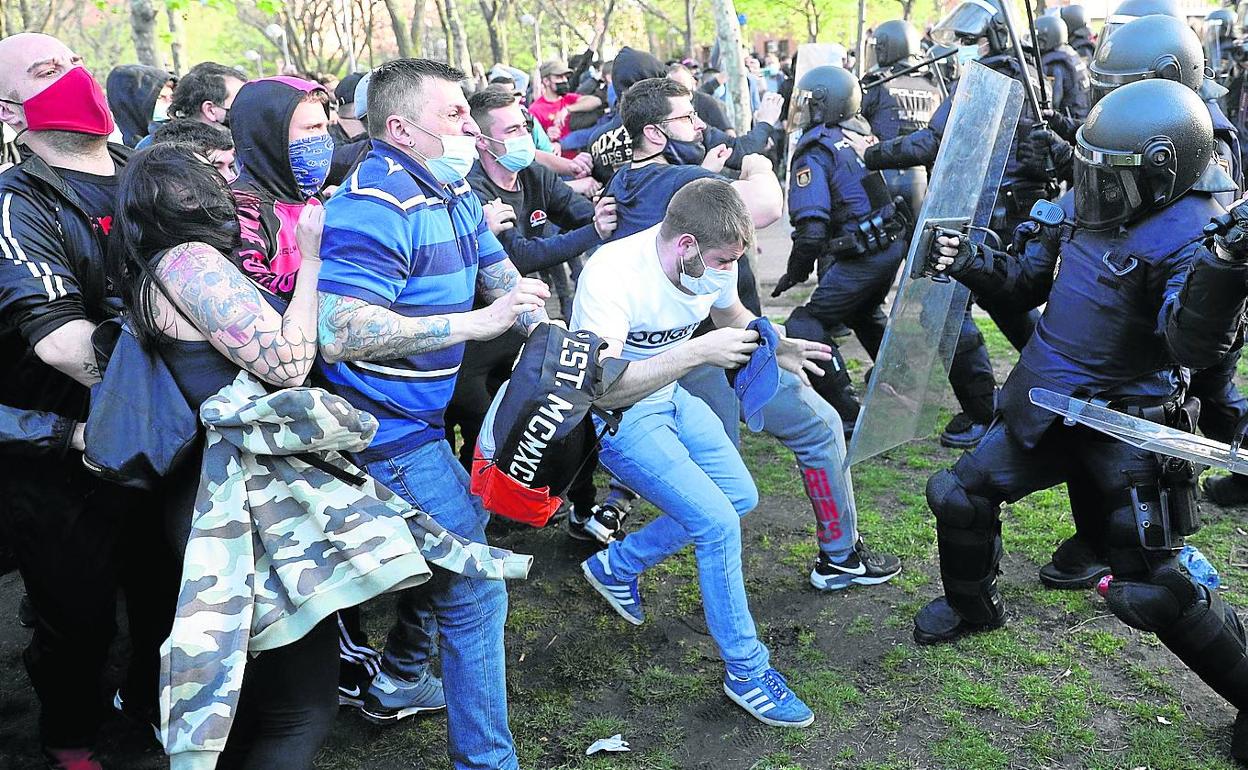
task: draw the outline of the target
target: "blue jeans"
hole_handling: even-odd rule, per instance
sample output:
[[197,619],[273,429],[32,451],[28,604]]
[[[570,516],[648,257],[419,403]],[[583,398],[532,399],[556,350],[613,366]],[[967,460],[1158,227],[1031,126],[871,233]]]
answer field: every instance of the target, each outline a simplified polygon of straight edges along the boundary
[[[853,548],[858,536],[856,525],[856,504],[849,471],[844,467],[847,452],[841,418],[832,406],[791,372],[781,369],[779,390],[763,410],[763,430],[776,438],[795,455],[801,477],[814,512],[820,549],[836,560],[842,560]],[[739,402],[722,371],[713,367],[700,367],[679,381],[689,391],[708,404],[734,438],[738,435],[740,408]]]
[[663,512],[659,517],[623,540],[610,543],[607,552],[612,574],[628,581],[692,543],[695,551],[706,622],[730,673],[741,678],[761,675],[769,666],[768,651],[758,638],[747,602],[742,574],[740,517],[757,506],[757,491],[745,465],[707,404],[677,386],[671,401],[636,404],[627,411],[616,434],[605,436],[599,460],[613,475]]
[[[519,766],[508,724],[505,671],[504,627],[508,603],[503,581],[473,579],[434,566],[431,581],[403,592],[397,604],[397,619],[388,636],[382,666],[390,674],[406,680],[418,679],[432,653],[432,630],[436,625],[448,714],[448,752],[456,770],[511,770]],[[469,477],[444,440],[437,440],[396,456],[367,464],[367,473],[436,520],[443,527],[470,540],[485,543],[484,529],[489,516],[478,499],[469,493]]]

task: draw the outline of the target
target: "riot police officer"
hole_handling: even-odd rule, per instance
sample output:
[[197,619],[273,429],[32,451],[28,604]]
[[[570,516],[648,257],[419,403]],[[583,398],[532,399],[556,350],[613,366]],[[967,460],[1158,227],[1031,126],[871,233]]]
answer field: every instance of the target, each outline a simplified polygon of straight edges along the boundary
[[1073,4],[1062,7],[1059,12],[1060,18],[1067,28],[1068,34],[1068,43],[1086,63],[1090,59],[1095,49],[1096,45],[1092,32],[1087,23],[1085,10],[1082,5]]
[[1209,12],[1205,18],[1205,42],[1208,64],[1213,70],[1216,81],[1224,85],[1232,69],[1234,63],[1232,57],[1233,48],[1238,33],[1236,15],[1232,8],[1218,8]]
[[[1205,57],[1196,34],[1184,23],[1169,16],[1155,15],[1131,20],[1114,31],[1116,44],[1099,49],[1090,67],[1093,103],[1126,83],[1149,78],[1179,81],[1202,97],[1209,111],[1217,145],[1215,151],[1219,163],[1213,164],[1195,186],[1227,206],[1236,199],[1239,179],[1239,142],[1235,131],[1212,99],[1221,89],[1205,78]],[[1077,531],[1057,548],[1050,562],[1040,569],[1040,579],[1050,588],[1073,589],[1089,587],[1109,571],[1104,520],[1104,506],[1079,478],[1069,482],[1071,504]],[[1189,392],[1203,403],[1198,427],[1208,436],[1229,442],[1237,424],[1248,412],[1248,404],[1233,382],[1240,351],[1237,345],[1223,360],[1211,367],[1193,373]],[[1248,483],[1241,477],[1220,477],[1207,483],[1208,495],[1221,502],[1233,502],[1241,495],[1248,495]],[[1055,115],[1051,122],[1072,142],[1080,122]],[[1052,143],[1046,151],[1069,162],[1074,153],[1069,144]],[[1222,172],[1223,167],[1231,171],[1232,179]]]
[[[933,28],[931,38],[940,45],[978,44],[984,53],[978,61],[993,70],[1019,80],[1031,76],[1013,54],[1009,32],[1001,0],[968,0],[959,5]],[[1017,157],[1018,140],[1025,138],[1039,118],[1026,107],[1019,122],[998,193],[996,206],[990,227],[1007,244],[1016,226],[1026,218],[1033,203],[1047,196],[1048,175],[1020,164]],[[935,160],[952,103],[952,93],[938,108],[928,127],[867,149],[864,160],[869,169],[898,168],[932,164]],[[992,302],[985,303],[981,297],[979,301],[1015,348],[1021,350],[1030,337],[1038,315],[1034,310],[1022,311]],[[943,445],[956,447],[970,446],[987,428],[966,415],[957,415],[940,437]],[[960,357],[975,361],[987,361],[987,351],[979,352],[984,343],[968,308],[954,361],[957,365]],[[958,367],[950,373],[956,389],[979,389],[984,374],[972,368]],[[966,379],[973,372],[973,380]]]
[[[821,342],[827,341],[826,331],[839,322],[849,326],[872,357],[877,356],[887,322],[881,307],[907,249],[903,234],[908,224],[892,199],[880,172],[867,172],[853,144],[864,145],[872,136],[870,125],[859,115],[862,94],[856,77],[841,67],[826,65],[809,70],[796,85],[797,120],[803,132],[793,156],[789,181],[789,207],[794,243],[786,271],[772,296],[806,280],[821,258],[833,258],[806,305],[794,309],[785,325],[788,335]],[[817,392],[836,408],[846,426],[853,426],[860,408],[840,353],[833,343],[834,356],[823,377],[811,378]]]
[[1036,20],[1036,46],[1040,52],[1043,73],[1051,86],[1050,95],[1053,110],[1079,120],[1083,120],[1090,108],[1090,79],[1086,64],[1068,43],[1066,24],[1061,19],[1050,16],[1042,16]]
[[[1190,89],[1170,81],[1151,79],[1121,87],[1103,99],[1079,133],[1073,194],[1064,202],[1075,221],[1042,228],[1017,257],[952,238],[936,238],[935,264],[981,293],[1005,293],[1018,302],[1048,301],[1038,329],[1001,392],[1001,417],[976,448],[930,479],[925,494],[935,517],[944,595],[925,606],[915,617],[915,641],[935,644],[1004,625],[1004,608],[996,580],[1001,556],[1000,505],[1082,473],[1109,504],[1108,532],[1113,579],[1106,592],[1109,607],[1122,621],[1156,636],[1211,687],[1239,709],[1248,708],[1248,657],[1243,626],[1218,594],[1193,581],[1176,560],[1185,536],[1199,528],[1193,467],[1105,437],[1032,405],[1027,394],[1033,386],[1107,404],[1109,408],[1170,425],[1190,424],[1190,405],[1182,395],[1180,366],[1204,367],[1222,358],[1239,334],[1248,272],[1248,204],[1235,209],[1236,227],[1211,250],[1203,241],[1202,226],[1224,211],[1209,194],[1191,191],[1211,160],[1213,136],[1207,109]],[[1235,740],[1232,752],[1244,756],[1247,741]]]
[[1136,19],[1153,15],[1167,16],[1186,22],[1186,16],[1181,0],[1123,0],[1108,17],[1096,42],[1096,52],[1100,51],[1116,31],[1126,24]]
[[[920,36],[912,24],[903,20],[891,20],[881,24],[876,28],[872,41],[877,66],[863,78],[862,115],[870,124],[874,134],[881,142],[909,134],[926,127],[945,94],[943,83],[933,67],[892,78],[885,82],[881,80],[911,66],[922,53]],[[922,165],[907,169],[886,169],[884,175],[893,196],[902,196],[915,214],[919,211],[927,182],[926,168]]]

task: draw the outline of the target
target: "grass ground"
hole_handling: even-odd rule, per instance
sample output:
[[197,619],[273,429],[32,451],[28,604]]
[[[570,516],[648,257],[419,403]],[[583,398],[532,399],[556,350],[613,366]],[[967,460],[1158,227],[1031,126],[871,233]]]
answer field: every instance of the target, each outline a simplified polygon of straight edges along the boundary
[[[758,627],[778,667],[818,714],[812,728],[792,732],[759,725],[730,703],[718,688],[722,667],[702,619],[693,556],[684,552],[646,575],[641,585],[649,620],[641,627],[629,626],[609,612],[580,576],[576,564],[589,553],[555,528],[506,534],[497,543],[538,557],[530,580],[511,584],[507,655],[512,724],[523,768],[650,769],[685,768],[910,770],[1039,770],[1043,768],[1214,770],[1233,767],[1226,754],[1233,711],[1147,635],[1118,624],[1094,593],[1043,590],[1035,575],[1057,542],[1071,532],[1064,487],[1035,494],[1005,509],[1003,587],[1010,622],[1005,629],[937,648],[919,648],[910,639],[915,610],[940,592],[931,519],[922,494],[927,476],[957,459],[931,439],[902,447],[854,469],[861,528],[872,546],[902,556],[905,572],[889,585],[823,595],[807,586],[806,576],[816,551],[813,521],[790,454],[769,437],[745,432],[743,451],[760,487],[762,504],[743,521],[745,576]],[[445,768],[445,718],[418,719],[387,729],[375,728],[344,710],[316,764],[324,770]],[[0,767],[30,767],[34,706],[17,654],[25,634],[11,622],[15,590],[11,575],[0,584]],[[1208,524],[1193,540],[1221,567],[1228,599],[1248,608],[1242,565],[1248,542],[1244,512],[1204,505]],[[159,749],[135,756],[143,734],[115,721],[109,728],[114,767],[161,767]],[[628,754],[584,756],[591,741],[621,732],[633,748]],[[984,329],[1000,374],[1008,370],[1015,354],[989,323]],[[389,600],[368,607],[365,620],[378,643],[392,617]],[[654,514],[645,506],[635,522]]]

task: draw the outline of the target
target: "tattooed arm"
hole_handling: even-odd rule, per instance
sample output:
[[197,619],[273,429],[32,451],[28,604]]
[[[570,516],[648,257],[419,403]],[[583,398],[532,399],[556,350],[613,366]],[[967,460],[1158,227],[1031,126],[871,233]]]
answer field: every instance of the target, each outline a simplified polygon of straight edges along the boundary
[[389,309],[356,298],[321,292],[318,331],[322,356],[328,362],[359,360],[383,360],[410,356],[441,349],[470,340],[490,340],[520,323],[519,319],[537,312],[545,319],[544,301],[550,295],[543,282],[518,276],[512,268],[515,278],[505,287],[488,296],[492,301],[489,306],[469,312],[417,317],[402,316]]
[[[524,279],[509,259],[505,258],[498,262],[478,270],[477,281],[477,290],[481,297],[489,302],[494,302],[518,287],[522,280],[530,282],[534,279]],[[538,324],[549,320],[543,304],[535,309],[520,313],[516,318],[514,324],[517,330],[526,335]],[[544,288],[544,284],[537,282]]]
[[93,323],[84,319],[75,319],[65,323],[49,333],[34,346],[34,352],[44,363],[57,369],[89,388],[101,380],[101,373],[97,364],[95,352],[91,340],[95,327]]
[[305,250],[292,299],[284,315],[280,314],[269,305],[255,286],[225,256],[204,243],[188,243],[169,250],[156,267],[156,274],[181,313],[228,359],[268,383],[284,387],[301,385],[310,371],[316,355],[316,287],[320,265],[319,256]]

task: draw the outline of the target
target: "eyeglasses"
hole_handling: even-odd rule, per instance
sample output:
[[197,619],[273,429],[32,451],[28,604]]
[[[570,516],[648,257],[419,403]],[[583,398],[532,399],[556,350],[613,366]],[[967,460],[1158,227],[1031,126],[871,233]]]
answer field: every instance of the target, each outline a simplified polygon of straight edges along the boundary
[[684,120],[688,121],[690,127],[694,126],[698,117],[696,112],[691,112],[686,114],[677,116],[669,117],[659,121],[657,121],[661,124],[672,122],[676,122]]

